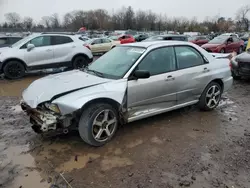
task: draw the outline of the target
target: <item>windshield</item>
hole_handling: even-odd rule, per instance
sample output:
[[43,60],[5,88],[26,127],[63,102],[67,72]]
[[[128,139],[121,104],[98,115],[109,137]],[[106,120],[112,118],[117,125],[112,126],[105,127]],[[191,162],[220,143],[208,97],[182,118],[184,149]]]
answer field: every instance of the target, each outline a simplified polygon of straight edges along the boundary
[[214,44],[221,44],[225,43],[228,38],[228,36],[220,36],[216,37],[207,43]]
[[83,42],[87,43],[85,44],[90,44],[96,39],[89,39]]
[[22,39],[10,46],[12,48],[18,47],[20,45],[24,45],[22,44],[27,42],[35,36],[33,35],[29,35],[31,36],[28,36]]
[[113,79],[118,79],[122,78],[131,67],[145,51],[146,50],[145,48],[126,46],[120,46],[113,49],[109,52],[105,54],[102,56],[89,66],[87,70],[97,72],[103,75],[103,77]]

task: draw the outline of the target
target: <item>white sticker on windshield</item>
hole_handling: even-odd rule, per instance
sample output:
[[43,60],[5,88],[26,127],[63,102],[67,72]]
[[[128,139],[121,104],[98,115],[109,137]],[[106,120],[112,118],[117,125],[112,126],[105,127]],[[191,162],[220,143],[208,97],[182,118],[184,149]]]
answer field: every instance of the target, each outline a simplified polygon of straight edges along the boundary
[[144,52],[146,50],[142,48],[132,48],[128,50],[128,52],[135,53],[140,53],[140,54]]

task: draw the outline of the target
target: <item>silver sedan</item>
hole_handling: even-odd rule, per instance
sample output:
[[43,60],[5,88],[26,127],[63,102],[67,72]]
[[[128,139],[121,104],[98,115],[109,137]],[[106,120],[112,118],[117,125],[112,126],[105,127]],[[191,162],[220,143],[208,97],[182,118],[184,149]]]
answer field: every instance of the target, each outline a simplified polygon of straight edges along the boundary
[[88,67],[83,70],[76,70],[48,76],[33,82],[23,93],[22,109],[30,116],[32,127],[36,132],[45,134],[54,132],[65,133],[73,129],[77,129],[82,139],[87,143],[94,146],[100,146],[105,144],[114,136],[119,124],[124,124],[180,108],[198,103],[199,108],[207,111],[212,110],[218,106],[222,93],[228,90],[231,86],[233,81],[230,68],[229,60],[219,55],[210,54],[198,46],[194,44],[186,42],[170,41],[156,41],[154,42],[145,42],[123,45],[119,46],[102,56]]

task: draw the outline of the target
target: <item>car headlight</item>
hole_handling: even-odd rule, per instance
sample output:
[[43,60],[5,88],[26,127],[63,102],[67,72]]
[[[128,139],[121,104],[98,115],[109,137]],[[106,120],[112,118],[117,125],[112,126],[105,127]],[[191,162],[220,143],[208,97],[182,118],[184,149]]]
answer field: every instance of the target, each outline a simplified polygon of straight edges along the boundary
[[59,109],[58,105],[50,103],[45,103],[45,107],[50,110],[56,113],[60,113],[60,109]]

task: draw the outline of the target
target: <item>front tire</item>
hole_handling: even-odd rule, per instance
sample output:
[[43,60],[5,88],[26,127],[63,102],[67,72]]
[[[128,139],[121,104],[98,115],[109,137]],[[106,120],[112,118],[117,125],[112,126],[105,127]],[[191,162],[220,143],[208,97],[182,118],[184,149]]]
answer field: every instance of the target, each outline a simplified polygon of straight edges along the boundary
[[72,62],[72,65],[74,69],[80,69],[86,67],[88,64],[88,59],[84,56],[78,56],[74,58]]
[[202,94],[200,98],[199,104],[199,108],[204,111],[210,111],[216,108],[219,104],[221,97],[222,93],[222,89],[220,85],[216,82],[211,82],[205,89]]
[[87,109],[83,110],[79,123],[79,128],[78,128],[80,136],[87,144],[98,147],[104,145],[111,140],[114,135],[115,135],[118,125],[118,113],[115,108],[114,108],[110,105],[106,103],[97,103],[88,107]]
[[22,78],[25,74],[25,68],[23,64],[20,61],[16,61],[15,60],[7,62],[5,66],[3,68],[3,72],[6,78],[9,79],[18,79]]

